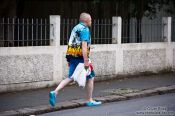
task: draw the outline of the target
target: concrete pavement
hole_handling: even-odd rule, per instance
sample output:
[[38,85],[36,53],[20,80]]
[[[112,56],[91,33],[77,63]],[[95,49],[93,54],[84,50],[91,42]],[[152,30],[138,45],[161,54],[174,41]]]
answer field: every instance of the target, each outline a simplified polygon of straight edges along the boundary
[[[111,80],[112,81],[97,82],[95,85],[94,96],[98,99],[103,101],[104,97],[103,99],[97,97],[111,95],[111,90],[114,90],[120,88],[128,88],[135,89],[139,91],[146,89],[156,88],[164,86],[165,87],[171,85],[175,85],[175,73],[169,73],[165,74],[154,75],[142,76],[135,76],[135,78],[128,78],[117,80],[119,79]],[[55,89],[53,88],[47,88],[45,89],[31,90],[25,91],[8,93],[4,93],[0,94],[0,103],[1,105],[0,110],[0,114],[4,114],[4,111],[17,111],[21,109],[28,108],[33,111],[37,109],[31,109],[29,108],[40,106],[44,109],[44,106],[47,110],[49,106],[48,101],[48,94],[50,90]],[[65,104],[66,100],[68,102],[73,100],[75,101],[81,99],[85,97],[85,93],[84,90],[74,85],[73,86],[69,86],[64,89],[59,96],[58,95],[57,102],[58,106],[61,106],[61,104]],[[56,109],[50,109],[47,111],[58,110]],[[132,94],[131,96],[126,98],[128,99],[132,97]],[[76,105],[75,103],[72,107],[73,107],[77,106]],[[83,99],[81,103],[84,103]],[[122,98],[123,97],[119,98],[122,99]],[[81,101],[82,100],[78,101],[81,102]]]

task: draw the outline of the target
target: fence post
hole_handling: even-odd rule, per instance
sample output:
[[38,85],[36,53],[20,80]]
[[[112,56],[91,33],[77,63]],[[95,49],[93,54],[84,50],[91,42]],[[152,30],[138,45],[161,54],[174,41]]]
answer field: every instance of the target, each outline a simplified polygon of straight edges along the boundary
[[170,17],[163,17],[163,26],[164,24],[163,29],[163,38],[165,42],[171,42],[171,28],[172,18]]
[[112,17],[112,42],[113,44],[118,43],[116,44],[121,44],[121,35],[122,29],[121,31],[122,27],[122,21],[121,17]]
[[166,51],[166,64],[167,70],[172,70],[173,68],[173,46],[172,48],[173,45],[171,43],[171,28],[172,18],[170,17],[163,17],[162,22],[163,20],[163,26],[164,24],[163,29],[163,34],[164,42],[167,42]]
[[60,44],[60,16],[58,15],[50,15],[50,45],[53,46],[59,46]]

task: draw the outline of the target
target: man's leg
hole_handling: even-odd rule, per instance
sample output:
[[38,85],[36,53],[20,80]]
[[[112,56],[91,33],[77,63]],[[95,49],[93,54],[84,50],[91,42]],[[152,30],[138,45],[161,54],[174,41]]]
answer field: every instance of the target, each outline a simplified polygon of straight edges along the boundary
[[87,99],[88,101],[92,101],[93,100],[92,97],[94,85],[94,78],[92,78],[88,80],[87,83],[86,87],[87,91]]
[[62,89],[73,80],[69,78],[67,78],[62,81],[61,82],[53,92],[52,90],[49,94],[49,101],[51,105],[51,106],[55,106],[56,102],[56,97],[59,91]]
[[54,91],[56,95],[57,95],[60,90],[64,88],[64,87],[72,81],[72,79],[68,78],[65,79],[61,81],[61,82]]
[[[56,96],[57,96],[59,91],[62,89],[73,80],[69,78],[67,78],[62,81],[61,82],[53,92],[52,90],[49,94],[49,101],[51,105],[51,106],[55,106],[56,102]],[[76,67],[75,63],[70,63],[69,68],[69,76],[70,78],[73,73]]]
[[68,62],[69,68],[69,74],[68,78],[65,79],[61,81],[61,82],[54,91],[56,95],[57,95],[60,90],[62,89],[73,80],[69,78],[72,76],[72,75],[77,65],[77,64],[74,63],[76,62],[70,62],[69,64]]
[[88,106],[97,106],[102,104],[102,102],[100,101],[94,101],[92,97],[94,86],[94,78],[90,78],[87,82],[87,87],[86,85],[87,89],[87,99],[89,101],[85,104]]

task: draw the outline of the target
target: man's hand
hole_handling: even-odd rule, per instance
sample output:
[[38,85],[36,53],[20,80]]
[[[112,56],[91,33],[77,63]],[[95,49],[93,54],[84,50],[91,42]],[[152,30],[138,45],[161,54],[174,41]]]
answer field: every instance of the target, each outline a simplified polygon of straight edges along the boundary
[[84,61],[84,66],[86,70],[89,68],[89,61],[87,60]]

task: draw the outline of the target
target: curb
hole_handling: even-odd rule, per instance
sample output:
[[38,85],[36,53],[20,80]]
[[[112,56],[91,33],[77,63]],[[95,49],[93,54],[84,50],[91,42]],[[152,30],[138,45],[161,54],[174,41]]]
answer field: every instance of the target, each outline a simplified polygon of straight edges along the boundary
[[[39,106],[28,108],[24,108],[16,110],[13,110],[1,112],[0,113],[1,116],[24,116],[40,114],[56,111],[62,110],[64,109],[68,109],[80,107],[85,106],[86,101],[83,99],[78,99],[80,100],[76,100],[61,102],[54,107],[55,108],[50,107],[50,105],[45,105]],[[150,96],[156,95],[160,95],[168,93],[172,93],[175,92],[175,85],[170,85],[172,86],[160,87],[151,89],[147,89],[133,93],[130,93],[122,95],[111,95],[100,97],[96,97],[93,99],[97,100],[102,101],[102,103],[114,102],[118,101],[122,101],[132,99],[145,97]]]

